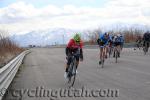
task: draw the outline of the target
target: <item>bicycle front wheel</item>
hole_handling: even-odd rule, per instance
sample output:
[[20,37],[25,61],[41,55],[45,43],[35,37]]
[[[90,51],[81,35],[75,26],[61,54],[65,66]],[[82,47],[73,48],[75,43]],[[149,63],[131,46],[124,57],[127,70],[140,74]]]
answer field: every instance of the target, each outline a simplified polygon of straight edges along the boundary
[[75,72],[69,77],[68,82],[69,87],[72,87],[74,85],[76,77],[76,69]]
[[118,55],[118,51],[116,49],[115,51],[115,61],[117,64]]
[[76,61],[75,61],[73,62],[72,62],[71,66],[69,67],[71,67],[69,71],[69,74],[68,79],[69,77],[68,81],[69,87],[72,87],[74,85],[76,77]]

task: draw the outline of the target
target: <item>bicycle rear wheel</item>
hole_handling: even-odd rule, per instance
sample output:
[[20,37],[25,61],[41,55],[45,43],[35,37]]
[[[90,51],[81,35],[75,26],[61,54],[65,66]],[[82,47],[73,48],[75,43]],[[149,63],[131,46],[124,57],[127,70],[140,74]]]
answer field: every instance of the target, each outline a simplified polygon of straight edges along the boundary
[[76,72],[72,77],[70,83],[70,87],[73,87],[74,84],[76,79]]

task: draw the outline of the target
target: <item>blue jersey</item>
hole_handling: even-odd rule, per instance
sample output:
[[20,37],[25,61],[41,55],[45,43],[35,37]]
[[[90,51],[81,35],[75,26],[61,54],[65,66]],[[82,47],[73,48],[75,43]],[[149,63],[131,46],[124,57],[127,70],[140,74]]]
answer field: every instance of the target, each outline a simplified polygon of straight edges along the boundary
[[115,42],[118,42],[123,43],[124,41],[124,40],[123,36],[118,36],[115,38]]
[[108,39],[105,38],[105,34],[104,34],[100,36],[100,40],[105,44],[103,45],[107,45],[110,39],[110,37],[108,37]]

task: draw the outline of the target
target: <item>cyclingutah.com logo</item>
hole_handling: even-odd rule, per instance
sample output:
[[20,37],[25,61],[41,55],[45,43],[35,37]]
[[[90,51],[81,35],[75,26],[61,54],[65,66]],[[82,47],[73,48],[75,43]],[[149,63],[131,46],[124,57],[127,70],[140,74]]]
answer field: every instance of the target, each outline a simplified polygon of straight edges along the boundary
[[0,96],[4,96],[5,92],[6,93],[10,95],[15,98],[16,98],[20,97],[18,98],[26,97],[26,96],[34,98],[34,97],[37,98],[50,98],[50,100],[52,100],[64,98],[68,97],[71,98],[75,98],[84,97],[84,98],[88,97],[92,97],[96,98],[101,97],[119,97],[119,90],[117,89],[87,89],[86,87],[78,88],[80,89],[74,88],[69,88],[71,89],[66,88],[62,89],[63,88],[57,89],[49,89],[42,87],[44,86],[40,86],[38,87],[37,87],[33,89],[10,89],[9,91],[5,89],[4,88],[0,90]]

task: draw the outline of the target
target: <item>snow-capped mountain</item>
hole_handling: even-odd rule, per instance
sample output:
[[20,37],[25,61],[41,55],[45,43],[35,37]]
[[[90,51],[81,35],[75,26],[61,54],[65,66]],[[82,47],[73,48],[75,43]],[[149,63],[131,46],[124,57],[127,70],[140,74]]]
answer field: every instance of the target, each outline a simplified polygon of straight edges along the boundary
[[13,35],[11,38],[17,43],[21,46],[35,45],[40,46],[51,45],[58,44],[62,44],[66,43],[69,39],[70,38],[71,38],[76,31],[68,29],[61,28],[57,28],[55,29],[50,29],[37,31],[33,31],[22,35]]

